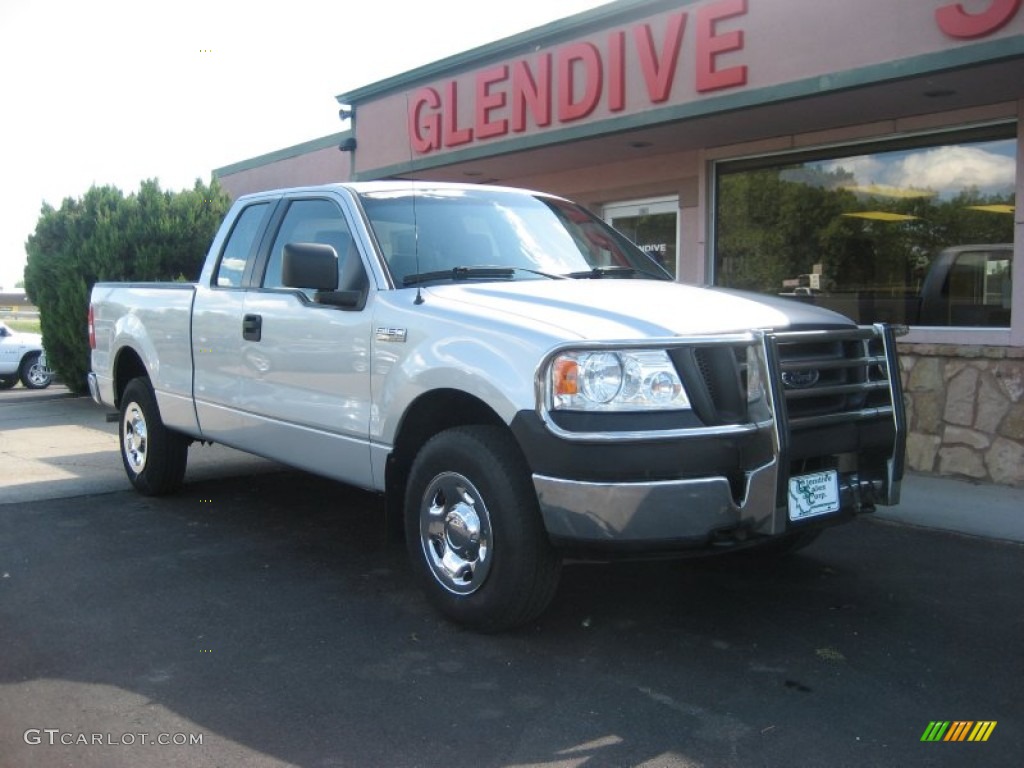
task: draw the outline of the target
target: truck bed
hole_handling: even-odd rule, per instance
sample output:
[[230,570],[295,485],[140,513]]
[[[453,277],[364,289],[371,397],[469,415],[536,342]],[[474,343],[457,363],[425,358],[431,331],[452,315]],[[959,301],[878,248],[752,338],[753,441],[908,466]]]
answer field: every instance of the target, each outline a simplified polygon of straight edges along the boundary
[[105,402],[114,402],[114,379],[118,374],[108,356],[121,347],[120,340],[129,339],[147,346],[139,351],[151,364],[148,372],[166,425],[193,435],[199,434],[192,400],[193,368],[191,333],[191,317],[195,291],[195,284],[174,282],[148,283],[97,283],[94,288],[93,314],[96,342],[94,370],[101,374],[112,371],[109,375],[99,375],[98,385],[105,396]]

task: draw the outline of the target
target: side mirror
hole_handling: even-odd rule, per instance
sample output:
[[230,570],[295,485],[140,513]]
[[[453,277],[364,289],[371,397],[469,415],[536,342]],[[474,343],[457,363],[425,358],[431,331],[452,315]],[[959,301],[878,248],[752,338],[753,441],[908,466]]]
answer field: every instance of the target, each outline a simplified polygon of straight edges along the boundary
[[282,283],[284,287],[310,289],[319,292],[334,292],[338,286],[338,255],[333,246],[319,243],[289,243],[284,246],[282,265]]

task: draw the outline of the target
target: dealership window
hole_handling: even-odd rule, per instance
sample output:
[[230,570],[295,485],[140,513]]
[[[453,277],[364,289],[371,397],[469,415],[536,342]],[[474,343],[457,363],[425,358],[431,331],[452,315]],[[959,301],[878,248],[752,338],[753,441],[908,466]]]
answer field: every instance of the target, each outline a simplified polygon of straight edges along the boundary
[[605,221],[624,234],[669,272],[674,278],[676,274],[676,260],[678,237],[678,199],[673,197],[617,203],[605,206],[603,212]]
[[715,284],[786,296],[834,309],[862,323],[885,321],[920,326],[1009,327],[1016,178],[1016,142],[1014,125],[978,131],[820,153],[721,163],[716,168]]

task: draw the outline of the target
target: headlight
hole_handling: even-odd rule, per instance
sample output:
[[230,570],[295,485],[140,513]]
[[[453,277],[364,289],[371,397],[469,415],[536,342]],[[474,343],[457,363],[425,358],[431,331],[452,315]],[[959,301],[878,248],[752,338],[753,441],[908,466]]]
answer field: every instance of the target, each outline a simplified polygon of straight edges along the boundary
[[553,409],[584,411],[618,411],[677,410],[690,408],[690,403],[683,385],[667,353],[662,350],[621,350],[617,351],[594,351],[566,352],[555,357],[550,366],[549,384]]

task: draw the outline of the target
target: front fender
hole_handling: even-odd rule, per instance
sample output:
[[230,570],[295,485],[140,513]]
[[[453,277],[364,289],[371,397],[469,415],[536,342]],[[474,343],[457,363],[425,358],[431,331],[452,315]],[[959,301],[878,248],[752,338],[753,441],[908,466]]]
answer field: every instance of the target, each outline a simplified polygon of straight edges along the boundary
[[380,443],[393,444],[403,413],[421,396],[435,390],[453,390],[463,392],[487,404],[506,424],[510,424],[518,410],[535,408],[533,377],[537,356],[535,351],[520,344],[518,350],[509,345],[464,334],[422,344],[400,358],[378,354],[375,369],[376,382],[371,431]]

